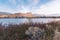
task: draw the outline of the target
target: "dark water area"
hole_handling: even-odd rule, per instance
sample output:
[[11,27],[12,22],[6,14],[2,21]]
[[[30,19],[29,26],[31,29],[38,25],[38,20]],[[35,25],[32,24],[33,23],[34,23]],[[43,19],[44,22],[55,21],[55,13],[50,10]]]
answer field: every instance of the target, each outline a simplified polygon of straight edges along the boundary
[[57,20],[60,20],[60,18],[55,19],[57,18],[34,18],[30,19],[26,18],[0,18],[0,23],[4,24],[2,25],[7,24],[16,24],[27,23],[31,22],[36,23],[46,23]]

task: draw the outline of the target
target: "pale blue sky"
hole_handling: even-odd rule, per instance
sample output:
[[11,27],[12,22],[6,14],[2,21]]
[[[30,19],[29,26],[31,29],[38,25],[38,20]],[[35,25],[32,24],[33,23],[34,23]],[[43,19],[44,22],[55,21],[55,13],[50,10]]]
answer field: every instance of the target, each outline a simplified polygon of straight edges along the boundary
[[[20,11],[24,12],[25,10],[28,11],[39,9],[40,6],[46,3],[52,1],[50,0],[0,0],[0,7],[2,7],[1,10],[3,8],[4,9],[7,8],[5,9],[9,12],[9,10],[14,11],[14,12],[17,11],[19,12]],[[2,10],[2,12],[3,11],[5,10]],[[8,10],[7,10],[7,9],[8,9]]]
[[[59,8],[60,8],[59,4],[60,5],[60,0],[0,0],[0,12],[12,12],[13,14],[14,12],[33,12],[33,13],[42,13],[43,15],[44,13],[57,13],[57,12],[60,13],[60,11],[59,11],[60,9]],[[58,11],[56,11],[57,9]],[[56,11],[56,12],[55,11]]]

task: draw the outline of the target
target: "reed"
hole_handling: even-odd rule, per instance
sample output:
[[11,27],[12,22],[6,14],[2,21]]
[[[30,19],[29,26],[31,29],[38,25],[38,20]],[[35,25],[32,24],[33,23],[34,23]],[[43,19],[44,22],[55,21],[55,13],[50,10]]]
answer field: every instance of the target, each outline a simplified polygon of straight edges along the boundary
[[[54,37],[55,33],[54,33],[55,29],[52,28],[56,26],[53,26],[52,24],[54,24],[54,23],[51,22],[51,23],[47,23],[48,26],[46,26],[46,24],[41,24],[41,23],[24,23],[24,24],[15,24],[13,25],[13,24],[10,24],[7,26],[2,25],[2,23],[0,24],[0,40],[29,40],[30,36],[25,34],[26,30],[28,30],[29,27],[37,27],[43,30],[44,29],[45,30],[42,36],[43,36],[41,40],[53,40],[53,37]],[[51,27],[49,27],[51,25]],[[57,25],[55,24],[55,25]]]

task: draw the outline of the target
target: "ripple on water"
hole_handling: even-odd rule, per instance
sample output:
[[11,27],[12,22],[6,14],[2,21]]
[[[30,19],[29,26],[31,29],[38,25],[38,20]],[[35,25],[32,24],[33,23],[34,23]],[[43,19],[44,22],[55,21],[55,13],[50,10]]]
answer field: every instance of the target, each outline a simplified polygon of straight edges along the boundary
[[1,18],[0,21],[0,23],[5,24],[17,24],[22,23],[26,23],[30,21],[32,21],[34,23],[46,23],[57,20],[60,20],[60,19],[56,19],[50,18],[35,18],[31,19],[23,18]]

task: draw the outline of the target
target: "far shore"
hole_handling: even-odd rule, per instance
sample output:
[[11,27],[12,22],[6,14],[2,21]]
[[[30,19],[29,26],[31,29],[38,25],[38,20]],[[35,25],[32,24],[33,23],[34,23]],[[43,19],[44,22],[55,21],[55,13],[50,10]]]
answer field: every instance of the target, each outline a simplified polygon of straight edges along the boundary
[[0,17],[1,18],[60,18],[60,17]]

